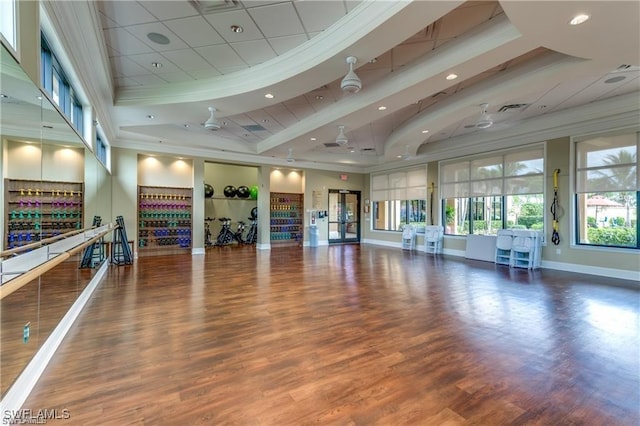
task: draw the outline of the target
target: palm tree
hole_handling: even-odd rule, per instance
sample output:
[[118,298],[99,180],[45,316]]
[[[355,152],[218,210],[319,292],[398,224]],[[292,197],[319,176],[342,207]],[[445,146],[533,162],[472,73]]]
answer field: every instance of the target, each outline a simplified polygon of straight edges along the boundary
[[[600,179],[604,187],[621,188],[636,188],[636,172],[635,167],[630,167],[637,164],[637,153],[629,151],[623,148],[616,153],[606,155],[602,160],[605,165],[611,166],[606,172],[602,171],[596,172],[601,176]],[[623,202],[626,208],[626,226],[631,226],[630,215],[630,209],[634,203],[636,198],[629,192],[615,192],[619,200]]]

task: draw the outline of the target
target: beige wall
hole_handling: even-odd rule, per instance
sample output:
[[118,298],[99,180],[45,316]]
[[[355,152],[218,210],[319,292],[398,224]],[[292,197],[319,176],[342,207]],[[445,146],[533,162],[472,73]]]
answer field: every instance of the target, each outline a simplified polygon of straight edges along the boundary
[[179,159],[175,157],[153,156],[140,155],[139,158],[137,183],[141,186],[155,186],[185,188],[193,188],[194,177],[193,170],[193,161],[188,159]]
[[42,180],[64,182],[84,182],[84,148],[66,148],[62,146],[33,144],[10,141],[7,145],[6,156],[7,154],[5,177],[11,179]]
[[299,194],[300,193],[304,193],[304,184],[303,177],[304,175],[302,171],[277,168],[270,171],[270,192],[293,193]]

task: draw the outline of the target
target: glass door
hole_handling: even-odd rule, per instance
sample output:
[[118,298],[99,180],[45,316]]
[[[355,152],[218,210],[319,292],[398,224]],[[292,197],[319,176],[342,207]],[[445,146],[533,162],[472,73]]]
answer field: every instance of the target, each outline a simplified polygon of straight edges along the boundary
[[360,191],[336,190],[329,190],[329,243],[358,243],[360,240],[360,211],[359,207],[360,201]]

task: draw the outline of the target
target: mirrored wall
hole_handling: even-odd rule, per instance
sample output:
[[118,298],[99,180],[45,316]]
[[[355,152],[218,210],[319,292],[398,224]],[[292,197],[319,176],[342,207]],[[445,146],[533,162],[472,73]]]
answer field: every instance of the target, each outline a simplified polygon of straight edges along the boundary
[[[29,78],[14,58],[3,46],[0,58],[0,145],[3,202],[1,206],[0,225],[2,236],[0,247],[4,258],[17,255],[6,251],[51,237],[91,226],[95,216],[99,216],[103,224],[113,222],[111,204],[111,176],[56,108]],[[57,325],[95,274],[96,267],[80,268],[81,258],[79,254],[0,300],[0,391],[3,397],[12,384]]]

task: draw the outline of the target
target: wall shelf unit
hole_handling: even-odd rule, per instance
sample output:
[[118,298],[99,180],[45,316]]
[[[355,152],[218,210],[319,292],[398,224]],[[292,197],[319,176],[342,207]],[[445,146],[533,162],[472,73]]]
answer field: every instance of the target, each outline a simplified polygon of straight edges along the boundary
[[192,247],[192,188],[163,187],[155,186],[138,186],[138,247],[140,255],[161,254],[170,254],[183,251]]
[[32,180],[5,179],[4,210],[6,216],[4,237],[5,247],[9,249],[22,246],[37,241],[83,227],[84,184],[79,182],[36,181]]
[[289,245],[302,244],[303,232],[303,194],[289,193],[271,192],[270,197],[270,236],[271,244],[280,245]]

